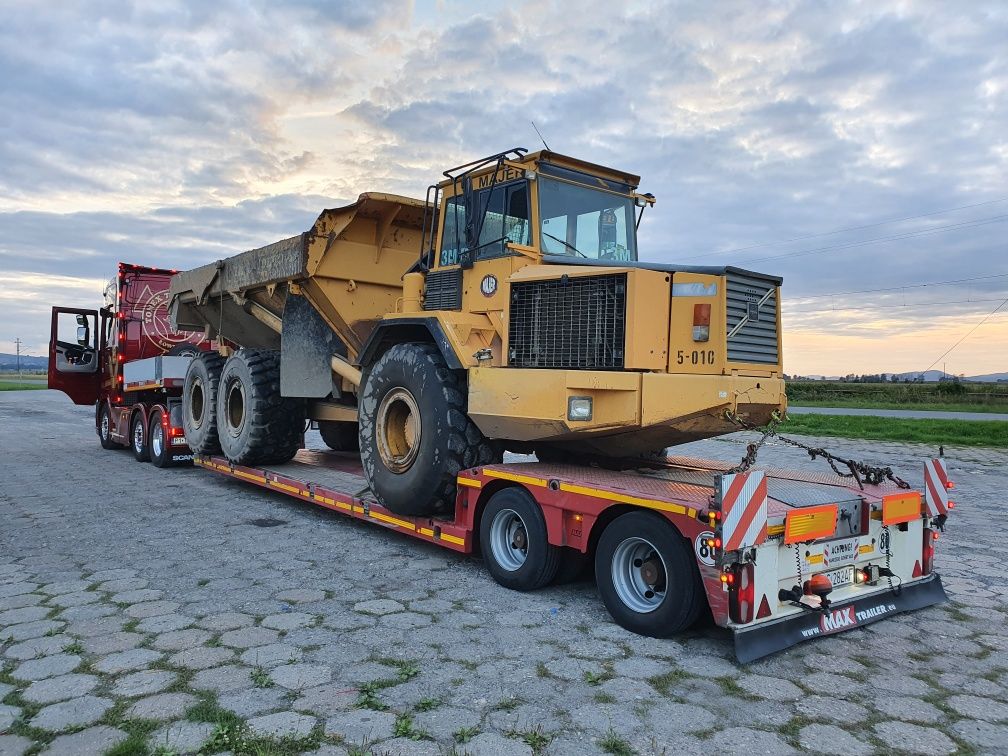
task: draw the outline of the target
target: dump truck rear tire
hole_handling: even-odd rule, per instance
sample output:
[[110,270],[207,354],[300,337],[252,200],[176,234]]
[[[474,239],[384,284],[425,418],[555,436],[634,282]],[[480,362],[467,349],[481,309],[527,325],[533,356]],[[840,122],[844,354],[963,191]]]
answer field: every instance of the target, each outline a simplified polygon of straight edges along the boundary
[[359,434],[358,423],[345,421],[318,421],[319,431],[323,440],[331,450],[345,452],[356,452],[359,448]]
[[367,372],[360,401],[359,439],[362,465],[371,488],[383,505],[397,514],[416,516],[449,515],[454,511],[457,473],[465,468],[501,461],[501,451],[498,445],[487,440],[467,416],[464,376],[448,368],[443,356],[433,344],[407,343],[393,346],[381,356]]
[[305,420],[305,405],[302,399],[283,397],[280,392],[280,354],[267,350],[240,349],[227,360],[221,373],[217,401],[218,434],[222,451],[229,461],[241,465],[274,464],[290,461],[300,446]]
[[214,454],[220,452],[216,405],[220,377],[225,361],[217,352],[204,352],[192,359],[187,370],[183,390],[183,426],[187,443],[195,454]]

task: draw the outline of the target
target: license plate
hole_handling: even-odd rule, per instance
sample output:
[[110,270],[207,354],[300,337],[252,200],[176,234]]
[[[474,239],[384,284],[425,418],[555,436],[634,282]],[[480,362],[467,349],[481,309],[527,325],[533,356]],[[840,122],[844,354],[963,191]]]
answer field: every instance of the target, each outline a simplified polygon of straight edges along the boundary
[[181,446],[186,444],[186,437],[175,437],[171,439],[171,445],[177,445]]
[[829,579],[834,588],[851,584],[854,582],[854,566],[845,567],[824,573]]

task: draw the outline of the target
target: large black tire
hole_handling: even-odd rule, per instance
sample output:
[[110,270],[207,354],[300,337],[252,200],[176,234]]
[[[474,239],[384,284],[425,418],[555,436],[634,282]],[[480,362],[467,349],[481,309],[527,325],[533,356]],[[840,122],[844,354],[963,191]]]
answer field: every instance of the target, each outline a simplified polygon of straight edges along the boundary
[[345,421],[318,421],[319,431],[323,440],[331,450],[345,452],[356,452],[359,448],[359,434],[358,423]]
[[216,454],[220,451],[216,405],[221,372],[225,361],[217,352],[204,352],[191,360],[186,374],[183,391],[183,426],[188,444],[195,454]]
[[305,404],[303,399],[282,397],[280,391],[280,356],[278,352],[266,350],[240,349],[227,360],[221,373],[217,401],[218,435],[222,452],[229,461],[241,465],[275,464],[289,461],[299,449],[305,425]]
[[102,448],[107,450],[120,449],[124,447],[111,439],[112,419],[108,403],[104,401],[99,403],[97,411],[97,430]]
[[131,423],[130,432],[131,449],[135,458],[138,462],[146,462],[150,459],[148,449],[147,434],[144,425],[144,418],[143,413],[138,411],[134,413]]
[[547,530],[542,510],[525,489],[510,487],[500,490],[491,496],[484,509],[480,523],[480,543],[482,556],[489,572],[498,583],[513,590],[526,591],[536,590],[553,580],[559,568],[562,548],[549,544]]
[[148,452],[151,463],[159,468],[168,468],[182,463],[173,461],[174,452],[171,445],[170,440],[165,430],[161,410],[156,410],[151,417],[148,429]]
[[599,539],[595,564],[596,581],[604,604],[616,622],[632,632],[651,637],[670,637],[686,629],[697,620],[704,605],[702,587],[693,553],[677,530],[664,517],[647,512],[631,512],[620,516],[607,526]]
[[457,475],[462,469],[502,461],[501,446],[486,439],[467,415],[464,374],[449,369],[442,355],[433,344],[409,343],[393,346],[378,359],[368,371],[359,400],[359,438],[362,466],[372,490],[384,506],[398,514],[416,516],[434,516],[449,515],[454,512]]

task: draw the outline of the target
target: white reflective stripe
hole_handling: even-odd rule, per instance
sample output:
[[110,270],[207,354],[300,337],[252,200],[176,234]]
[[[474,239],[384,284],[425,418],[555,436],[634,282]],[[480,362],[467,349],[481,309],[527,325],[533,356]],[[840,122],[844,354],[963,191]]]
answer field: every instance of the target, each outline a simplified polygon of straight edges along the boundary
[[717,292],[717,284],[712,282],[709,286],[701,283],[673,283],[672,288],[672,296],[705,296],[709,297],[716,296]]
[[939,459],[925,461],[926,501],[929,515],[934,517],[947,512],[949,499],[946,487],[947,471],[944,460]]
[[[763,471],[751,471],[747,473],[739,473],[721,476],[721,496],[726,495],[736,478],[740,475],[745,477],[745,481],[734,501],[722,502],[723,517],[722,538],[725,550],[732,550],[758,544],[760,536],[767,522],[767,498],[761,486],[766,479]],[[756,513],[739,540],[736,536],[736,532],[755,507]]]

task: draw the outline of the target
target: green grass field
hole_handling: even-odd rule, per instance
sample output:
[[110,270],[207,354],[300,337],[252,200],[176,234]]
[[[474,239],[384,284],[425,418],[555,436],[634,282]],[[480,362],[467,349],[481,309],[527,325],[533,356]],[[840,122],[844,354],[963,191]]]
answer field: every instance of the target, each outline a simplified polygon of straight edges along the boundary
[[881,409],[912,409],[950,411],[1008,413],[1008,384],[922,383],[855,383],[816,381],[788,381],[787,386],[788,403],[794,406]]
[[12,380],[0,380],[0,391],[42,390],[47,389],[47,383],[44,381],[23,381],[19,383],[16,379]]
[[797,434],[930,444],[934,446],[949,445],[1008,448],[1008,422],[913,419],[901,419],[885,417],[804,414],[790,416],[779,428],[784,435]]

